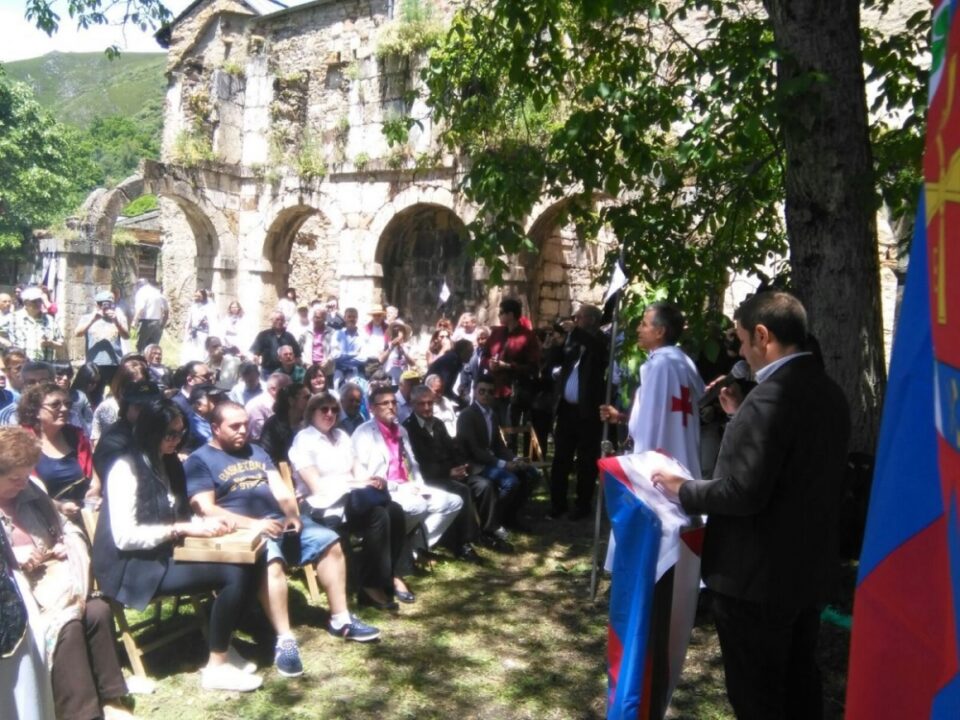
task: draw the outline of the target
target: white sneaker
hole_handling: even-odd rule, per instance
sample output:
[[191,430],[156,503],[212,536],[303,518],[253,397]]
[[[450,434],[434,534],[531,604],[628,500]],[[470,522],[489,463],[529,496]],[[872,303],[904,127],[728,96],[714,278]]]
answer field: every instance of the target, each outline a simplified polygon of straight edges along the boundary
[[201,672],[201,687],[206,690],[222,690],[242,692],[254,691],[262,685],[262,678],[253,674],[248,674],[228,663],[205,667]]
[[233,645],[229,645],[227,653],[227,662],[234,667],[244,673],[249,674],[256,673],[257,667],[255,663],[244,658],[236,649]]
[[502,525],[495,530],[491,534],[495,537],[504,542],[508,542],[510,537],[509,533]]

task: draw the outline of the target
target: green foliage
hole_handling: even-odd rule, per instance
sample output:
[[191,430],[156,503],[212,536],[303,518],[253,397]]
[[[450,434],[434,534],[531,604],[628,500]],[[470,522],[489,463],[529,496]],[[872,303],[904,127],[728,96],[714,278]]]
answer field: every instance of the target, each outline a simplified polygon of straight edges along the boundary
[[182,130],[176,137],[172,155],[175,163],[188,168],[196,167],[202,163],[214,161],[218,159],[212,148],[212,143],[208,133],[206,133],[201,125],[197,124],[191,128]]
[[[728,0],[686,0],[667,6],[653,0],[600,0],[586,4],[569,0],[497,0],[481,5],[468,4],[455,15],[448,37],[432,53],[422,76],[446,148],[470,158],[462,191],[481,208],[470,228],[472,250],[485,261],[495,282],[506,268],[502,256],[533,249],[520,223],[544,197],[565,202],[565,220],[575,224],[581,236],[592,239],[605,226],[624,244],[626,271],[646,293],[655,290],[679,302],[689,312],[694,336],[705,337],[718,319],[717,298],[730,270],[755,271],[773,255],[786,252],[786,233],[781,213],[785,157],[779,114],[814,84],[826,79],[811,74],[790,85],[777,87],[775,69],[779,55],[767,17],[759,6]],[[908,105],[910,119],[922,112],[923,77],[903,63],[921,40],[900,37],[870,57],[883,75],[882,102]],[[915,177],[915,125],[886,125],[882,136],[889,141],[890,153],[878,152],[878,162],[894,164],[880,168],[892,198]],[[706,11],[707,36],[694,42],[683,31],[687,12]]]
[[97,185],[113,186],[137,171],[140,161],[145,158],[154,159],[159,157],[160,135],[160,116],[158,112],[151,117],[155,122],[146,122],[137,117],[114,116],[96,119],[85,133],[85,146],[94,162],[100,170],[97,180]]
[[221,68],[223,72],[228,74],[237,78],[245,78],[245,71],[242,65],[235,61],[228,60],[224,62]]
[[358,172],[363,172],[368,166],[370,161],[370,157],[368,153],[362,152],[356,155],[353,162],[355,167]]
[[11,81],[0,68],[0,247],[17,247],[32,229],[47,226],[63,216],[79,204],[88,188],[95,184],[96,168],[84,153],[79,131],[57,123],[49,113],[42,108],[26,85]]
[[135,217],[144,213],[158,209],[159,205],[157,196],[152,194],[147,194],[141,196],[134,200],[122,209],[120,215],[127,217]]
[[376,55],[380,58],[411,56],[428,50],[438,44],[444,36],[445,31],[431,0],[401,0],[399,6],[396,18],[383,26],[377,44]]
[[310,182],[323,179],[327,174],[328,170],[321,146],[310,132],[304,132],[301,138],[300,143],[294,158],[294,168],[297,174],[303,181]]

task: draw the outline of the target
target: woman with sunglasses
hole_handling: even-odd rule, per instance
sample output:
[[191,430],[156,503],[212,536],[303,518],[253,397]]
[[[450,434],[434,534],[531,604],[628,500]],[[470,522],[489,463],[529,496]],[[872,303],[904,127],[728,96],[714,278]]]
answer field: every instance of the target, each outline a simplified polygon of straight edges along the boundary
[[189,506],[186,498],[184,469],[176,453],[186,435],[186,421],[181,410],[171,401],[163,400],[144,406],[135,422],[130,453],[115,461],[106,479],[106,492],[93,543],[93,569],[102,593],[122,604],[142,611],[154,597],[214,592],[208,629],[209,659],[200,676],[203,689],[250,691],[260,687],[262,679],[254,674],[255,668],[230,647],[230,638],[249,601],[255,597],[257,566],[222,563],[178,562],[173,559],[173,545],[183,537],[217,537],[234,529],[221,519],[189,519]]
[[331,393],[321,393],[310,398],[305,413],[306,427],[297,434],[289,453],[298,496],[305,499],[305,510],[316,520],[330,527],[343,529],[362,537],[361,564],[361,589],[358,595],[358,604],[395,611],[398,607],[394,597],[410,603],[414,597],[402,578],[412,567],[412,560],[406,539],[404,511],[401,506],[391,500],[382,480],[363,476],[355,457],[350,435],[336,427],[340,411],[339,402]]
[[21,425],[32,430],[40,440],[41,454],[35,468],[35,476],[41,481],[60,512],[70,519],[78,522],[80,511],[85,502],[97,504],[100,496],[100,481],[93,467],[91,445],[82,429],[70,425],[68,421],[72,405],[67,391],[56,384],[48,382],[29,387],[22,395],[18,408],[18,417]]

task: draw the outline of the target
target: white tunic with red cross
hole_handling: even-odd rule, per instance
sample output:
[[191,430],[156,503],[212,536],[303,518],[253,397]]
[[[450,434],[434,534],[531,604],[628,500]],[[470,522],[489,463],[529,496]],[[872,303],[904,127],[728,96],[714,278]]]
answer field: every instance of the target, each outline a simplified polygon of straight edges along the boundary
[[656,449],[674,458],[688,469],[692,477],[699,478],[701,474],[699,449],[700,435],[699,401],[704,391],[704,385],[692,360],[678,347],[670,345],[653,350],[640,370],[641,384],[637,391],[629,421],[629,433],[633,441],[633,452],[637,453]]
[[[704,385],[692,360],[678,347],[670,345],[653,350],[640,370],[640,384],[633,402],[628,425],[634,453],[656,450],[666,454],[680,462],[689,472],[692,478],[699,479],[701,475],[699,447],[700,439],[699,402],[704,392]],[[615,542],[611,532],[605,566],[606,571],[612,570]]]

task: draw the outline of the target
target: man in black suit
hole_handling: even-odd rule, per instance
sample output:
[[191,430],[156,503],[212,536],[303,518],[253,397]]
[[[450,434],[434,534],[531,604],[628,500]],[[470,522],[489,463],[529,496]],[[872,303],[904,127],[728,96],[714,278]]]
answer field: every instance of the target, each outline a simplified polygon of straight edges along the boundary
[[[471,405],[461,412],[457,419],[457,440],[471,466],[471,471],[493,481],[497,487],[498,501],[502,522],[508,527],[525,530],[519,519],[519,515],[539,476],[536,470],[520,460],[507,448],[500,430],[500,425],[494,405],[494,382],[490,375],[481,375],[475,382],[474,394],[475,400]],[[496,535],[502,540],[507,540],[502,528]]]
[[687,480],[664,473],[653,476],[668,494],[676,494],[687,514],[709,514],[702,558],[702,577],[713,595],[714,616],[723,656],[728,696],[739,720],[789,718],[817,720],[823,716],[821,684],[816,658],[820,608],[830,592],[837,561],[836,548],[837,523],[850,428],[849,409],[842,391],[826,374],[818,359],[805,350],[806,313],[798,300],[785,292],[765,292],[749,298],[735,311],[736,331],[741,343],[741,353],[756,374],[758,384],[742,402],[736,385],[721,391],[720,401],[727,413],[735,413],[726,430],[712,480]]
[[474,354],[474,346],[469,340],[461,339],[456,341],[451,349],[441,355],[429,365],[426,375],[438,375],[443,381],[443,395],[461,408],[461,399],[454,391],[456,384],[465,365]]
[[436,485],[459,496],[463,502],[463,508],[445,534],[441,541],[450,546],[458,558],[471,562],[481,562],[472,544],[480,539],[481,530],[491,534],[498,526],[496,516],[496,487],[491,480],[470,472],[470,467],[442,422],[433,416],[434,394],[427,386],[419,385],[411,390],[412,414],[402,423],[408,433],[412,450],[426,482]]
[[575,326],[569,331],[562,347],[562,360],[556,380],[555,396],[556,402],[555,450],[551,471],[551,517],[558,518],[566,512],[568,476],[576,461],[576,506],[569,516],[572,521],[590,516],[595,483],[598,475],[597,464],[601,451],[602,423],[599,418],[599,408],[604,402],[604,377],[609,355],[606,339],[599,326],[603,312],[597,307],[585,304],[580,306],[573,317]]

